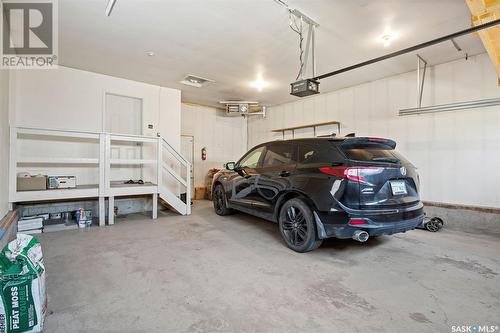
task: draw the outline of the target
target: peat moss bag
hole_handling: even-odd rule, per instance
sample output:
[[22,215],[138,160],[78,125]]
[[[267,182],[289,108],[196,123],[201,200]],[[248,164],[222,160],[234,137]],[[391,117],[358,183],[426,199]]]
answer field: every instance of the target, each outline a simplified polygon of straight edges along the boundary
[[23,332],[41,332],[43,328],[43,324],[45,316],[46,308],[45,273],[41,246],[38,240],[32,236],[24,234],[17,234],[17,238],[4,247],[0,255],[0,282],[2,290],[1,295],[2,301],[0,304],[0,333]]

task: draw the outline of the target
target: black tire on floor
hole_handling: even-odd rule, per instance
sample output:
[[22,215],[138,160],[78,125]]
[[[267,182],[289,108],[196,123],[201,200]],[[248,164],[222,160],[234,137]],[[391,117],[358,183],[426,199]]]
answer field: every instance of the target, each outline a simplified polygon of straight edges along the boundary
[[289,200],[281,207],[278,221],[279,223],[279,227],[282,237],[289,248],[300,253],[311,251],[317,248],[322,244],[322,240],[318,238],[314,218],[310,208],[302,199],[294,198]]
[[214,209],[217,215],[224,216],[229,215],[233,213],[233,210],[227,207],[227,203],[226,196],[223,186],[219,184],[214,188],[213,195],[213,201]]

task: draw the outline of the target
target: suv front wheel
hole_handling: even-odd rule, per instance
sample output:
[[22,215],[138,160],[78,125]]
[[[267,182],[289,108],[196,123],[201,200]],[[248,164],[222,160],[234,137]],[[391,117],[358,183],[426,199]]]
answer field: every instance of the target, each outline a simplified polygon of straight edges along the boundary
[[232,214],[234,212],[229,208],[227,206],[227,201],[225,192],[224,187],[220,184],[219,184],[214,188],[213,195],[213,201],[214,209],[217,215],[224,216]]
[[281,208],[279,216],[279,228],[282,236],[287,246],[291,249],[297,252],[306,252],[311,251],[321,246],[322,240],[317,238],[316,228],[312,212],[308,205],[303,200],[296,198],[288,200]]

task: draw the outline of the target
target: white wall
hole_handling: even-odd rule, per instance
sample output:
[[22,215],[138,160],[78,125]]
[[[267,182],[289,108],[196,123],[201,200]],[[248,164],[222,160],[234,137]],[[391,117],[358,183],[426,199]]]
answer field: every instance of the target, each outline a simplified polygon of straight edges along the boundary
[[[75,69],[61,67],[53,70],[22,70],[11,73],[10,84],[10,100],[11,126],[59,129],[65,129],[100,132],[104,130],[103,124],[106,93],[135,97],[142,100],[142,131],[144,135],[156,136],[157,131],[178,150],[180,146],[180,104],[181,92],[177,90]],[[41,154],[75,156],[97,157],[97,148],[78,144],[78,149],[56,143],[61,151],[57,151],[56,147],[46,144],[37,152],[37,146],[31,145],[29,154]],[[45,168],[29,168],[25,171],[39,172],[51,174],[69,174],[76,175],[79,184],[87,184],[98,183],[97,168]],[[146,170],[145,174],[154,174]],[[149,124],[153,125],[152,129],[148,128]]]
[[[194,136],[194,182],[196,187],[204,186],[205,177],[209,169],[216,167],[221,168],[224,163],[237,160],[246,152],[247,144],[247,123],[244,117],[227,117],[224,112],[215,108],[205,106],[182,103],[181,128],[181,134]],[[201,150],[204,146],[207,150],[207,159],[202,162],[201,155]]]
[[9,90],[9,70],[0,70],[0,221],[8,211],[8,177],[9,155],[9,114],[8,110]]
[[[14,122],[17,126],[96,131],[103,131],[104,97],[106,93],[128,96],[142,99],[143,105],[143,135],[155,135],[159,131],[177,141],[180,133],[180,91],[176,90],[100,74],[63,67],[52,70],[29,70],[17,71],[11,75],[11,107],[16,116]],[[148,124],[154,125],[154,129],[148,129]],[[163,120],[160,125],[160,114]]]
[[[397,116],[399,108],[416,107],[416,72],[411,72],[308,98],[268,108],[268,119],[254,118],[249,119],[249,147],[265,141],[281,138],[281,134],[272,133],[271,129],[289,126],[336,120],[342,123],[341,134],[355,132],[357,136],[381,136],[395,139],[401,152],[418,167],[422,184],[422,199],[430,201],[483,206],[500,207],[500,142],[500,106],[486,108],[401,117]],[[432,67],[427,75],[422,106],[500,97],[500,88],[497,84],[497,75],[487,55],[484,54]],[[298,136],[312,136],[312,131],[304,130]],[[330,128],[322,132],[331,132]]]

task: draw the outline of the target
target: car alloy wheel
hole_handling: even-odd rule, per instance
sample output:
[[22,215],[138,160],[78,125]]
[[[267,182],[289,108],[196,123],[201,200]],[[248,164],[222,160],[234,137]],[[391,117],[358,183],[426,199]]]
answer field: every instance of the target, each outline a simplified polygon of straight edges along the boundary
[[229,215],[233,212],[232,211],[231,209],[227,207],[225,194],[223,186],[219,184],[215,188],[213,194],[213,202],[215,213],[222,216]]
[[318,238],[316,231],[315,223],[312,211],[306,202],[298,198],[293,198],[284,203],[280,210],[279,218],[278,219],[280,232],[287,246],[291,249],[297,252],[307,252],[315,249],[321,245],[322,240]]
[[285,221],[283,221],[283,228],[285,236],[289,242],[295,246],[299,246],[303,245],[307,238],[308,228],[307,224],[304,217],[303,213],[299,208],[294,206],[290,206],[286,211]]
[[224,204],[223,199],[224,201],[222,190],[220,187],[217,187],[215,192],[214,199],[214,204],[216,212],[219,213],[223,210],[224,206]]

